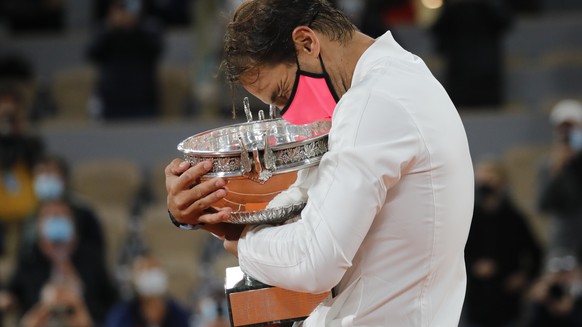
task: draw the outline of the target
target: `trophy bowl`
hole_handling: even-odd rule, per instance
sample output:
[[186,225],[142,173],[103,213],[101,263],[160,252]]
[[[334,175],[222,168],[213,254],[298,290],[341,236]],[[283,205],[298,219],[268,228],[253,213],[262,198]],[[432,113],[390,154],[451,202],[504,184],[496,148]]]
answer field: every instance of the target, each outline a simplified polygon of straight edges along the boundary
[[247,111],[247,122],[225,126],[200,133],[187,138],[178,144],[178,150],[183,153],[185,160],[194,165],[203,161],[212,161],[212,169],[201,178],[201,182],[218,176],[228,180],[228,195],[214,205],[218,207],[232,207],[233,211],[229,222],[235,224],[280,223],[298,214],[306,206],[304,202],[288,204],[284,206],[267,208],[268,203],[295,182],[298,171],[318,165],[321,158],[327,150],[327,137],[331,125],[331,121],[320,121],[304,125],[293,125],[280,118],[264,119],[260,111],[258,121],[252,121]]

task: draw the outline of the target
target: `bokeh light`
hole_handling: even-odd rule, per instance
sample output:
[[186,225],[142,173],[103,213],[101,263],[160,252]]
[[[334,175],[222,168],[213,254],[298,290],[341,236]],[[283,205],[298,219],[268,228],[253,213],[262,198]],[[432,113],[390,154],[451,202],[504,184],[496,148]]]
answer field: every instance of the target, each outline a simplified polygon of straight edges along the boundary
[[437,9],[443,6],[443,0],[421,0],[422,5],[427,8],[430,9]]

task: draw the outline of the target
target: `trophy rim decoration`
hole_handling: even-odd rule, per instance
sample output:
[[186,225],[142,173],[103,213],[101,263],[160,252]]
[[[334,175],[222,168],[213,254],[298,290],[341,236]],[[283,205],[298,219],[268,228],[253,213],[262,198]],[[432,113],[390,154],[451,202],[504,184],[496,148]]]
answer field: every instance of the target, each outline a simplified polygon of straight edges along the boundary
[[299,215],[304,207],[306,206],[306,202],[301,202],[283,206],[258,210],[242,211],[233,212],[229,218],[228,223],[235,224],[278,224],[283,223],[289,219]]
[[[253,121],[248,102],[248,98],[244,98],[244,104],[247,122],[234,124],[212,129],[190,136],[178,144],[177,149],[183,153],[185,160],[194,165],[203,161],[212,161],[212,168],[201,179],[220,177],[227,179],[248,179],[260,184],[266,184],[272,176],[302,170],[319,164],[321,158],[328,150],[328,134],[331,127],[331,122],[325,120],[303,125],[294,125],[281,118],[274,118],[275,107],[271,106],[270,111],[270,119],[264,119],[263,111],[259,111],[259,120]],[[235,224],[258,224],[267,223],[274,224],[281,223],[300,214],[306,203],[302,202],[278,207],[246,211],[234,211],[227,222]]]

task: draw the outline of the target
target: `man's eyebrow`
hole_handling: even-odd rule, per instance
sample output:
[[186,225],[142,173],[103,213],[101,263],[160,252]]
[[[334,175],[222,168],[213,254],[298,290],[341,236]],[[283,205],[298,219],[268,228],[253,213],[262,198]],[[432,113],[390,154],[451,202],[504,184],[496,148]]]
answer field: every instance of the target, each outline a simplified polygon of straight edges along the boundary
[[278,94],[277,90],[276,90],[272,92],[272,94],[270,98],[270,102],[271,104],[275,104],[275,102],[277,98],[277,92]]

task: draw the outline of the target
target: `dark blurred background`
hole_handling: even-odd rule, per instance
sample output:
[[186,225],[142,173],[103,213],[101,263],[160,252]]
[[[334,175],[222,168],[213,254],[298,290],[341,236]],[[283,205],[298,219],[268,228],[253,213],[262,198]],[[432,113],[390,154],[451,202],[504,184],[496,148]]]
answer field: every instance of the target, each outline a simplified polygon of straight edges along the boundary
[[[116,283],[127,286],[129,261],[145,248],[158,255],[170,278],[169,290],[194,314],[190,326],[204,326],[200,299],[213,291],[208,285],[221,284],[225,267],[237,264],[214,241],[177,232],[166,221],[163,167],[179,154],[175,145],[190,135],[227,124],[245,121],[242,105],[245,90],[230,88],[218,72],[224,24],[240,0],[0,0],[0,105],[18,113],[21,133],[36,137],[43,146],[29,146],[28,152],[58,154],[70,165],[71,188],[96,210],[105,235],[107,264]],[[569,166],[579,150],[568,142],[567,149],[556,150],[558,131],[582,128],[582,119],[577,120],[582,94],[582,0],[335,0],[334,4],[346,12],[364,33],[377,37],[389,29],[403,46],[423,59],[449,92],[465,124],[474,162],[493,165],[491,174],[503,181],[492,186],[483,181],[504,201],[485,200],[485,215],[502,215],[481,230],[483,242],[474,243],[468,268],[472,290],[488,290],[510,281],[516,291],[505,307],[518,308],[509,313],[493,308],[493,312],[465,309],[464,326],[582,326],[569,312],[578,310],[580,290],[552,288],[555,283],[540,286],[538,282],[550,278],[579,280],[580,245],[559,246],[553,240],[556,220],[560,226],[560,211],[539,204],[545,185],[539,177],[541,167],[560,150],[563,166]],[[15,219],[4,219],[0,280],[8,284],[18,258],[21,227],[10,227]],[[548,294],[560,299],[564,323],[531,324],[532,317],[551,316],[556,310],[545,306]],[[582,233],[580,209],[564,227],[576,235]],[[507,298],[503,292],[493,294],[471,293],[470,297],[498,302]],[[550,121],[550,113],[566,98],[569,102],[559,121]],[[503,261],[525,261],[502,276]],[[10,164],[3,165],[5,187],[11,186]],[[507,210],[518,213],[520,223],[508,223]],[[251,98],[253,113],[269,107]],[[495,257],[507,248],[518,249],[512,257]],[[558,260],[577,257],[572,268]],[[494,308],[487,302],[476,302],[475,306]],[[491,276],[499,276],[492,285],[485,282]],[[511,210],[504,206],[506,197],[511,199]],[[9,203],[9,198],[0,199],[0,207]]]

